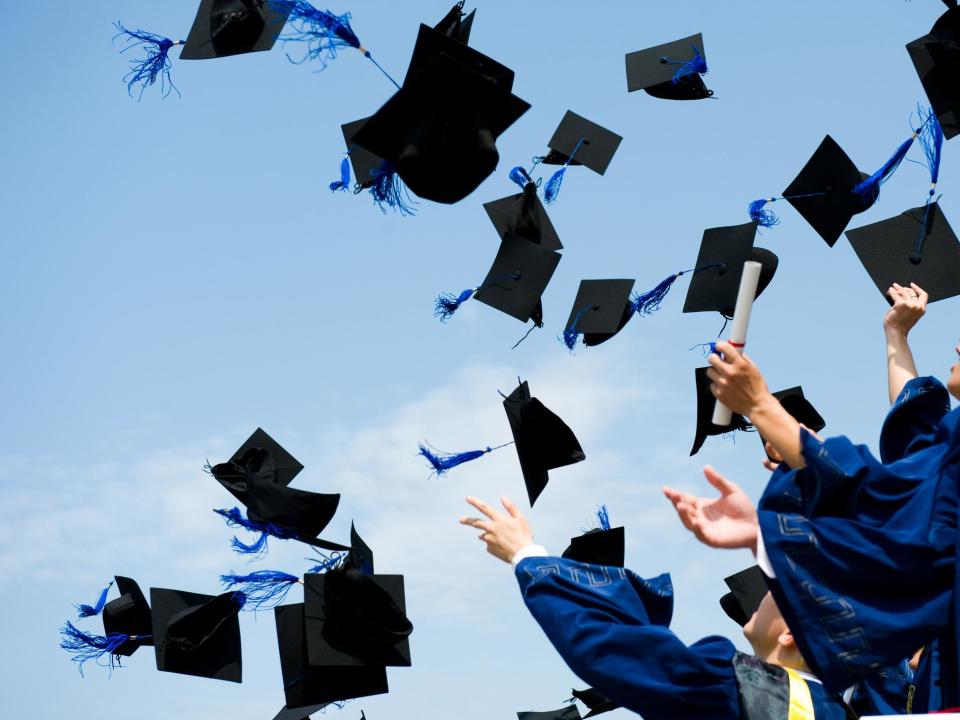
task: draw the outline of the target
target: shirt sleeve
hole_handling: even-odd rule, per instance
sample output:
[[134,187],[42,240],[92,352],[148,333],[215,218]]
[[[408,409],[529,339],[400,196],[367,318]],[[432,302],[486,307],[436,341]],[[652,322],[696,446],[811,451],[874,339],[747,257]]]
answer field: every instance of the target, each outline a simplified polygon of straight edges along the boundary
[[668,628],[672,613],[672,588],[668,574],[647,581],[622,568],[591,565],[554,557],[529,557],[517,564],[516,573],[526,606],[564,660],[581,679],[613,701],[641,715],[646,720],[692,720],[707,717],[740,717],[739,698],[733,665],[734,645],[724,638],[710,636],[688,647]]

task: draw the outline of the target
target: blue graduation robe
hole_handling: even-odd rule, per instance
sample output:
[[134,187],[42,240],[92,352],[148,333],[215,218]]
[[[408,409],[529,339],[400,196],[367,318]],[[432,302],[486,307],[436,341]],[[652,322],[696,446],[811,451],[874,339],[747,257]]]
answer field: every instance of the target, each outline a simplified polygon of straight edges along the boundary
[[909,666],[908,661],[904,660],[896,666],[877,672],[855,687],[849,702],[850,706],[858,716],[899,715],[914,714],[922,712],[914,708],[916,689],[913,672]]
[[954,647],[953,613],[956,547],[958,458],[960,454],[960,410],[950,411],[946,389],[933,378],[917,378],[906,385],[884,424],[880,444],[883,463],[872,456],[868,449],[842,436],[821,441],[801,430],[805,470],[775,472],[757,508],[765,548],[777,577],[769,584],[776,600],[809,666],[835,693],[900,660],[937,636]]
[[[562,658],[581,679],[611,700],[651,720],[787,720],[787,705],[779,698],[764,694],[762,684],[752,684],[742,696],[738,676],[785,674],[783,670],[737,652],[729,640],[714,635],[687,646],[669,630],[673,607],[673,593],[669,574],[646,580],[623,568],[591,565],[555,557],[530,557],[517,564],[516,573],[526,605]],[[821,684],[801,681],[808,687],[816,720],[844,720],[845,708],[838,698],[829,696]]]

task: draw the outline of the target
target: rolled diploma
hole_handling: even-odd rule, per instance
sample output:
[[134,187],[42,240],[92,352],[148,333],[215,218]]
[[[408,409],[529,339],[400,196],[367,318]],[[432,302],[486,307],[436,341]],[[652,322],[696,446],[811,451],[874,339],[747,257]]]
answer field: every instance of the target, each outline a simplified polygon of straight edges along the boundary
[[[746,261],[744,266],[736,302],[729,342],[742,352],[746,342],[747,333],[752,306],[756,295],[762,264],[752,261]],[[718,400],[715,406],[712,420],[712,424],[723,427],[729,425],[732,420],[732,411]]]

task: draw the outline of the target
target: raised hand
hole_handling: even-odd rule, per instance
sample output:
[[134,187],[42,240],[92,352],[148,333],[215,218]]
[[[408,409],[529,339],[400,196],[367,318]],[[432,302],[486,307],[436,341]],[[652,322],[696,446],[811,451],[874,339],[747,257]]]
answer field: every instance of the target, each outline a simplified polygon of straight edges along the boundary
[[716,346],[717,351],[723,355],[712,354],[708,360],[711,367],[707,370],[707,376],[711,382],[710,390],[713,395],[735,413],[748,416],[764,401],[775,400],[771,395],[759,368],[749,359],[728,342],[719,342]]
[[887,294],[893,303],[893,305],[884,317],[883,324],[886,333],[896,333],[905,338],[909,332],[924,315],[929,295],[913,282],[908,288],[895,283],[888,289]]
[[473,517],[462,517],[459,523],[484,531],[478,538],[486,544],[488,552],[509,564],[518,551],[533,544],[533,536],[527,520],[515,505],[506,497],[500,498],[507,515],[502,514],[486,503],[474,497],[467,497],[466,501],[486,516],[487,520]]
[[705,466],[704,473],[707,481],[721,493],[718,498],[699,497],[680,492],[667,487],[663,487],[664,494],[673,504],[682,523],[703,543],[711,547],[722,548],[748,548],[756,552],[758,526],[757,513],[750,499],[739,486],[725,478],[710,466]]

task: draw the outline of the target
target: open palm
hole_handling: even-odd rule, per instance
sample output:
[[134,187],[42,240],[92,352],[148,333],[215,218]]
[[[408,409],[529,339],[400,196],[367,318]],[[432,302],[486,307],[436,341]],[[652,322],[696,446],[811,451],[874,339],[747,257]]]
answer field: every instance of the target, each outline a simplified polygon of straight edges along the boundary
[[662,491],[673,504],[684,526],[706,545],[719,548],[748,548],[755,551],[758,531],[757,513],[750,499],[739,486],[724,477],[707,465],[704,469],[705,478],[720,492],[719,498],[698,497],[666,487]]

